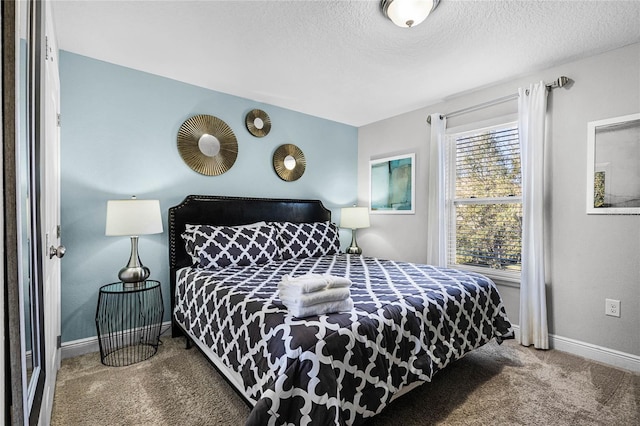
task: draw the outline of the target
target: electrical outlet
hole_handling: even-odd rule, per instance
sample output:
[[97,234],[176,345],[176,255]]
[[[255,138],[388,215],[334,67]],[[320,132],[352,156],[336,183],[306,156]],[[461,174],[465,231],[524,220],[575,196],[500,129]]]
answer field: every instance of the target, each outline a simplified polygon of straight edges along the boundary
[[609,299],[605,299],[605,314],[609,316],[620,317],[620,302],[619,300]]

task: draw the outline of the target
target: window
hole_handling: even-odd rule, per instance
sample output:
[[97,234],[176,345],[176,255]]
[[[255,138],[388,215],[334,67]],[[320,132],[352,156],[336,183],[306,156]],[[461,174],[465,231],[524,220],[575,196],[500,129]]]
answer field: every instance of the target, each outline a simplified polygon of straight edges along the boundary
[[522,206],[520,151],[517,122],[501,125],[448,136],[447,185],[448,238],[447,259],[449,265],[458,268],[476,270],[492,277],[513,281],[519,280],[521,265],[521,240]]

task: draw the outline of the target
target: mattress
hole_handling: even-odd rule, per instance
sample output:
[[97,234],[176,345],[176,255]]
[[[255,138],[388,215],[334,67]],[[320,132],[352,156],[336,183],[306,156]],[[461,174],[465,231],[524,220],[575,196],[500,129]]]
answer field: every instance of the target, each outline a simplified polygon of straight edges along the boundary
[[[496,285],[485,276],[472,272],[344,254],[336,254],[322,257],[276,261],[261,265],[215,269],[182,268],[177,272],[174,317],[178,324],[202,347],[215,356],[215,363],[231,373],[230,381],[254,406],[246,424],[359,424],[378,413],[398,394],[422,382],[429,382],[437,372],[474,349],[495,338],[498,342],[514,336]],[[292,317],[278,298],[277,285],[284,275],[296,276],[312,272],[348,277],[352,280],[351,294],[354,304],[353,311],[303,318]]]

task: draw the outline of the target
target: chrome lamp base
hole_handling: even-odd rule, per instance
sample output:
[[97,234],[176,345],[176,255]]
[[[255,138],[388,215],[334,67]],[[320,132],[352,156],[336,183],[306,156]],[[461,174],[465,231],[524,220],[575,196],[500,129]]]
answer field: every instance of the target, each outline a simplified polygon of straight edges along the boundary
[[347,248],[346,253],[349,254],[361,255],[362,253],[362,249],[357,245],[356,236],[356,229],[352,229],[352,236],[351,245]]
[[136,287],[145,281],[150,275],[150,270],[141,264],[138,253],[138,236],[131,236],[131,255],[128,264],[119,271],[118,276],[120,280],[124,283],[124,287],[130,288],[132,287]]

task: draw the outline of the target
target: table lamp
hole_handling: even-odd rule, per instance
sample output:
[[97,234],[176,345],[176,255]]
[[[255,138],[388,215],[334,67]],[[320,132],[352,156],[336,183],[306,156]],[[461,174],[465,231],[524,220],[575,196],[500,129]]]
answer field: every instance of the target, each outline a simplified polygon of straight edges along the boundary
[[368,207],[353,207],[341,208],[341,214],[340,227],[352,229],[352,239],[350,247],[345,252],[349,254],[362,254],[362,249],[357,245],[356,236],[356,230],[362,228],[366,228],[370,226]]
[[127,200],[109,200],[107,204],[106,231],[106,236],[129,236],[131,240],[131,252],[128,264],[119,271],[118,277],[128,288],[144,281],[150,276],[150,270],[141,263],[138,253],[138,236],[143,235],[154,234],[163,232],[159,200],[139,200],[134,197]]

